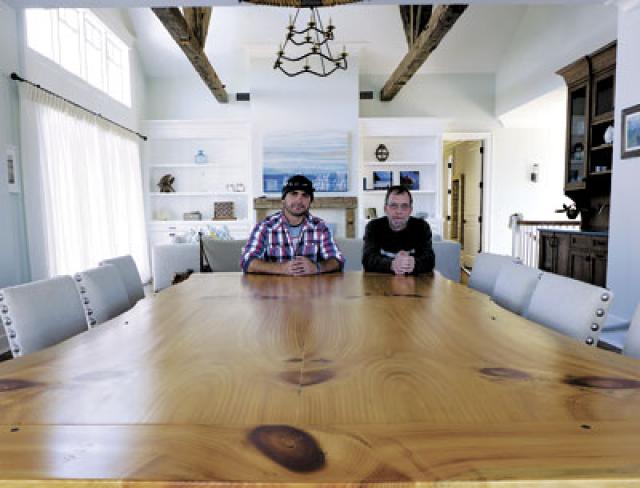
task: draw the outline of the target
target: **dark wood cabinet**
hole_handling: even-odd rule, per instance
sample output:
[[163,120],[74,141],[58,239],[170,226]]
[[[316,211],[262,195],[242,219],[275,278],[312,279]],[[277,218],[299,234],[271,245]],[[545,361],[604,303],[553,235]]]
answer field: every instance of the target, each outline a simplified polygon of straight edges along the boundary
[[609,223],[609,207],[613,153],[613,146],[609,137],[613,131],[614,115],[616,52],[616,41],[576,61],[556,72],[564,78],[568,88],[565,178],[564,184],[565,194],[575,202],[575,206],[580,211],[582,231],[607,231]]
[[550,272],[603,287],[606,285],[607,256],[608,236],[577,232],[559,232],[551,230],[541,230],[540,234],[539,249],[539,268],[544,271]]

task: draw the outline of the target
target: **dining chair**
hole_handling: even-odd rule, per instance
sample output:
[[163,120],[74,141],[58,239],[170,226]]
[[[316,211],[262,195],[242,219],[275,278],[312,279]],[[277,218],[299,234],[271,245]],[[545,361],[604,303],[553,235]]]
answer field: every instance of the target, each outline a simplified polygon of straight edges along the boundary
[[106,265],[76,273],[74,279],[83,304],[89,329],[99,325],[129,310],[131,306],[126,288],[115,265],[104,264]]
[[509,263],[519,263],[520,260],[511,256],[488,253],[480,253],[475,257],[468,283],[469,287],[487,295],[492,295],[497,278],[502,267]]
[[533,293],[543,273],[540,270],[521,264],[510,262],[501,267],[492,294],[492,300],[500,306],[520,315],[526,310],[531,299]]
[[0,290],[0,311],[3,324],[13,357],[21,356],[54,345],[79,333],[87,330],[87,324],[80,298],[73,279],[66,275],[45,280],[37,281]]
[[124,284],[128,295],[129,301],[132,307],[140,300],[144,298],[145,296],[141,278],[134,260],[129,254],[122,256],[106,259],[100,262],[100,266],[107,264],[114,265],[117,269]]
[[550,273],[543,273],[534,291],[527,309],[523,315],[528,319],[580,340],[591,346],[597,345],[601,329],[605,322],[609,307],[613,299],[613,293],[609,290],[569,278]]
[[361,271],[363,268],[362,264],[363,240],[354,238],[335,238],[335,243],[342,253],[345,259],[345,263],[343,269],[345,271]]
[[242,272],[240,264],[242,249],[246,243],[246,240],[225,240],[213,239],[202,235],[201,240],[201,252],[209,267],[211,272]]
[[640,359],[640,303],[636,308],[627,332],[622,352],[626,355]]

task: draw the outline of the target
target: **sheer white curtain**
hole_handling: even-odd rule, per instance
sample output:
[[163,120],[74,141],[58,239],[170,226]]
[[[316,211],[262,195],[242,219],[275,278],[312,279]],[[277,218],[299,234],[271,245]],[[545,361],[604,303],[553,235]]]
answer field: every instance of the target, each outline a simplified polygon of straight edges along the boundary
[[148,253],[145,225],[139,148],[136,136],[116,127],[34,87],[21,85],[22,96],[26,98],[36,120],[44,222],[49,276],[72,273],[97,265],[102,259],[131,253],[145,282],[149,277]]

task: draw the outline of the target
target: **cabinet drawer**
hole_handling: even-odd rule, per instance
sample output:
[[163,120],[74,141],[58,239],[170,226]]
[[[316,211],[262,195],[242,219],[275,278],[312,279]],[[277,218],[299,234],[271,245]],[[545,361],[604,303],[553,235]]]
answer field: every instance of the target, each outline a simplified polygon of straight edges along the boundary
[[581,235],[571,235],[571,248],[584,248],[588,249],[606,251],[608,246],[608,241],[607,237],[597,237]]

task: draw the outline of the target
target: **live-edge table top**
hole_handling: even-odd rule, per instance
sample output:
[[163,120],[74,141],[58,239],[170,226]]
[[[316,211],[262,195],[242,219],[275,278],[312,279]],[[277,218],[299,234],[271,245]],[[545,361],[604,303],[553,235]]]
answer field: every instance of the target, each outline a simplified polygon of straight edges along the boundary
[[300,485],[459,486],[538,486],[545,479],[549,486],[640,486],[640,362],[571,340],[495,306],[488,297],[436,275],[417,278],[351,273],[296,278],[217,273],[192,275],[189,280],[142,301],[126,314],[57,346],[0,365],[0,486],[113,486],[167,487],[196,486]]

